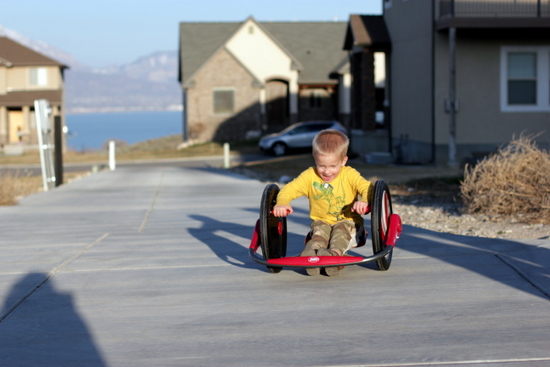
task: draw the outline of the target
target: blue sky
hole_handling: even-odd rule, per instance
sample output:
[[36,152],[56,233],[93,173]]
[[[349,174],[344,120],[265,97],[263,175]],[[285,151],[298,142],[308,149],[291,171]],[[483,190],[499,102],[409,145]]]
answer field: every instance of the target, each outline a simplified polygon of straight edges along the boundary
[[347,21],[350,14],[382,14],[382,0],[185,0],[24,0],[10,1],[4,0],[0,8],[0,25],[35,40],[43,41],[68,53],[87,66],[98,67],[132,62],[139,57],[157,51],[176,50],[178,39],[178,24],[183,21],[200,22],[230,21],[237,22],[242,21],[251,16],[260,21]]

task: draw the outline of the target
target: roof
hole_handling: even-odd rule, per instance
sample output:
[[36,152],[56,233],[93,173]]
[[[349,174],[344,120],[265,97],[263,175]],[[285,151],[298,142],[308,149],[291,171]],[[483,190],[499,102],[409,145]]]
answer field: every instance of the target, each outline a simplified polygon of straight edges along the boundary
[[35,100],[40,99],[46,99],[53,105],[61,105],[62,99],[62,90],[38,90],[36,91],[19,91],[11,92],[4,94],[5,95],[0,94],[0,106],[12,107],[29,106],[33,106]]
[[350,19],[345,38],[344,49],[350,50],[355,46],[372,48],[374,50],[387,50],[391,49],[391,40],[383,16],[355,15],[350,15]]
[[[347,53],[342,48],[348,22],[256,22],[293,59],[296,67],[299,71],[299,84],[319,84],[336,83],[332,75],[347,57]],[[218,23],[185,23],[180,23],[180,56],[179,81],[187,84],[196,71],[219,49],[223,46],[244,22]]]
[[62,64],[57,61],[20,44],[5,36],[0,36],[0,64],[10,67],[15,66],[57,66],[63,68],[67,68],[67,66]]

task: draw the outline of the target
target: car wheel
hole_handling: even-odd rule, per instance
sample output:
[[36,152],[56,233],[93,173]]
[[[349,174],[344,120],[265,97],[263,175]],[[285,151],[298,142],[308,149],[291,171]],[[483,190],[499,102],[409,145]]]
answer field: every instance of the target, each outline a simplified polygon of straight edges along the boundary
[[284,143],[280,142],[278,142],[273,145],[272,150],[275,156],[284,156],[287,152],[287,147]]

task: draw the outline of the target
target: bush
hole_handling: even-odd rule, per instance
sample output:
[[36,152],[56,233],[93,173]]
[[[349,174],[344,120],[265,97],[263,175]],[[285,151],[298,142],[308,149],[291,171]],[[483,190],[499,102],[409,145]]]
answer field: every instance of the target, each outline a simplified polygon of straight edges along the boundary
[[0,172],[0,206],[15,205],[19,197],[25,196],[40,190],[41,176],[30,176],[30,174],[21,174],[18,172],[12,173],[8,171],[4,173]]
[[550,156],[548,152],[537,147],[534,141],[534,136],[528,137],[522,135],[505,146],[492,156],[487,157],[474,167],[466,166],[464,180],[461,184],[461,193],[467,213],[476,213],[483,214],[493,217],[515,217],[519,220],[523,221],[543,223],[550,223]]

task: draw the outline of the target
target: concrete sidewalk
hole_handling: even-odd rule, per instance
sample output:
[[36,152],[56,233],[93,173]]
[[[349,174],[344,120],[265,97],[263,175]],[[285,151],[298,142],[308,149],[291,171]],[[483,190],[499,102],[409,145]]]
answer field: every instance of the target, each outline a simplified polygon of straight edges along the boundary
[[[338,277],[309,277],[303,270],[286,270],[274,275],[248,258],[247,249],[256,219],[264,184],[217,169],[151,166],[146,168],[137,166],[102,172],[62,187],[24,199],[18,207],[0,207],[0,366],[460,366],[550,366],[550,240],[514,241],[447,235],[406,226],[394,252],[392,267],[386,272],[377,271],[374,264],[346,267]],[[289,218],[289,255],[298,254],[309,224],[306,201],[296,200],[295,214]],[[372,251],[369,244],[356,252],[365,255]]]

